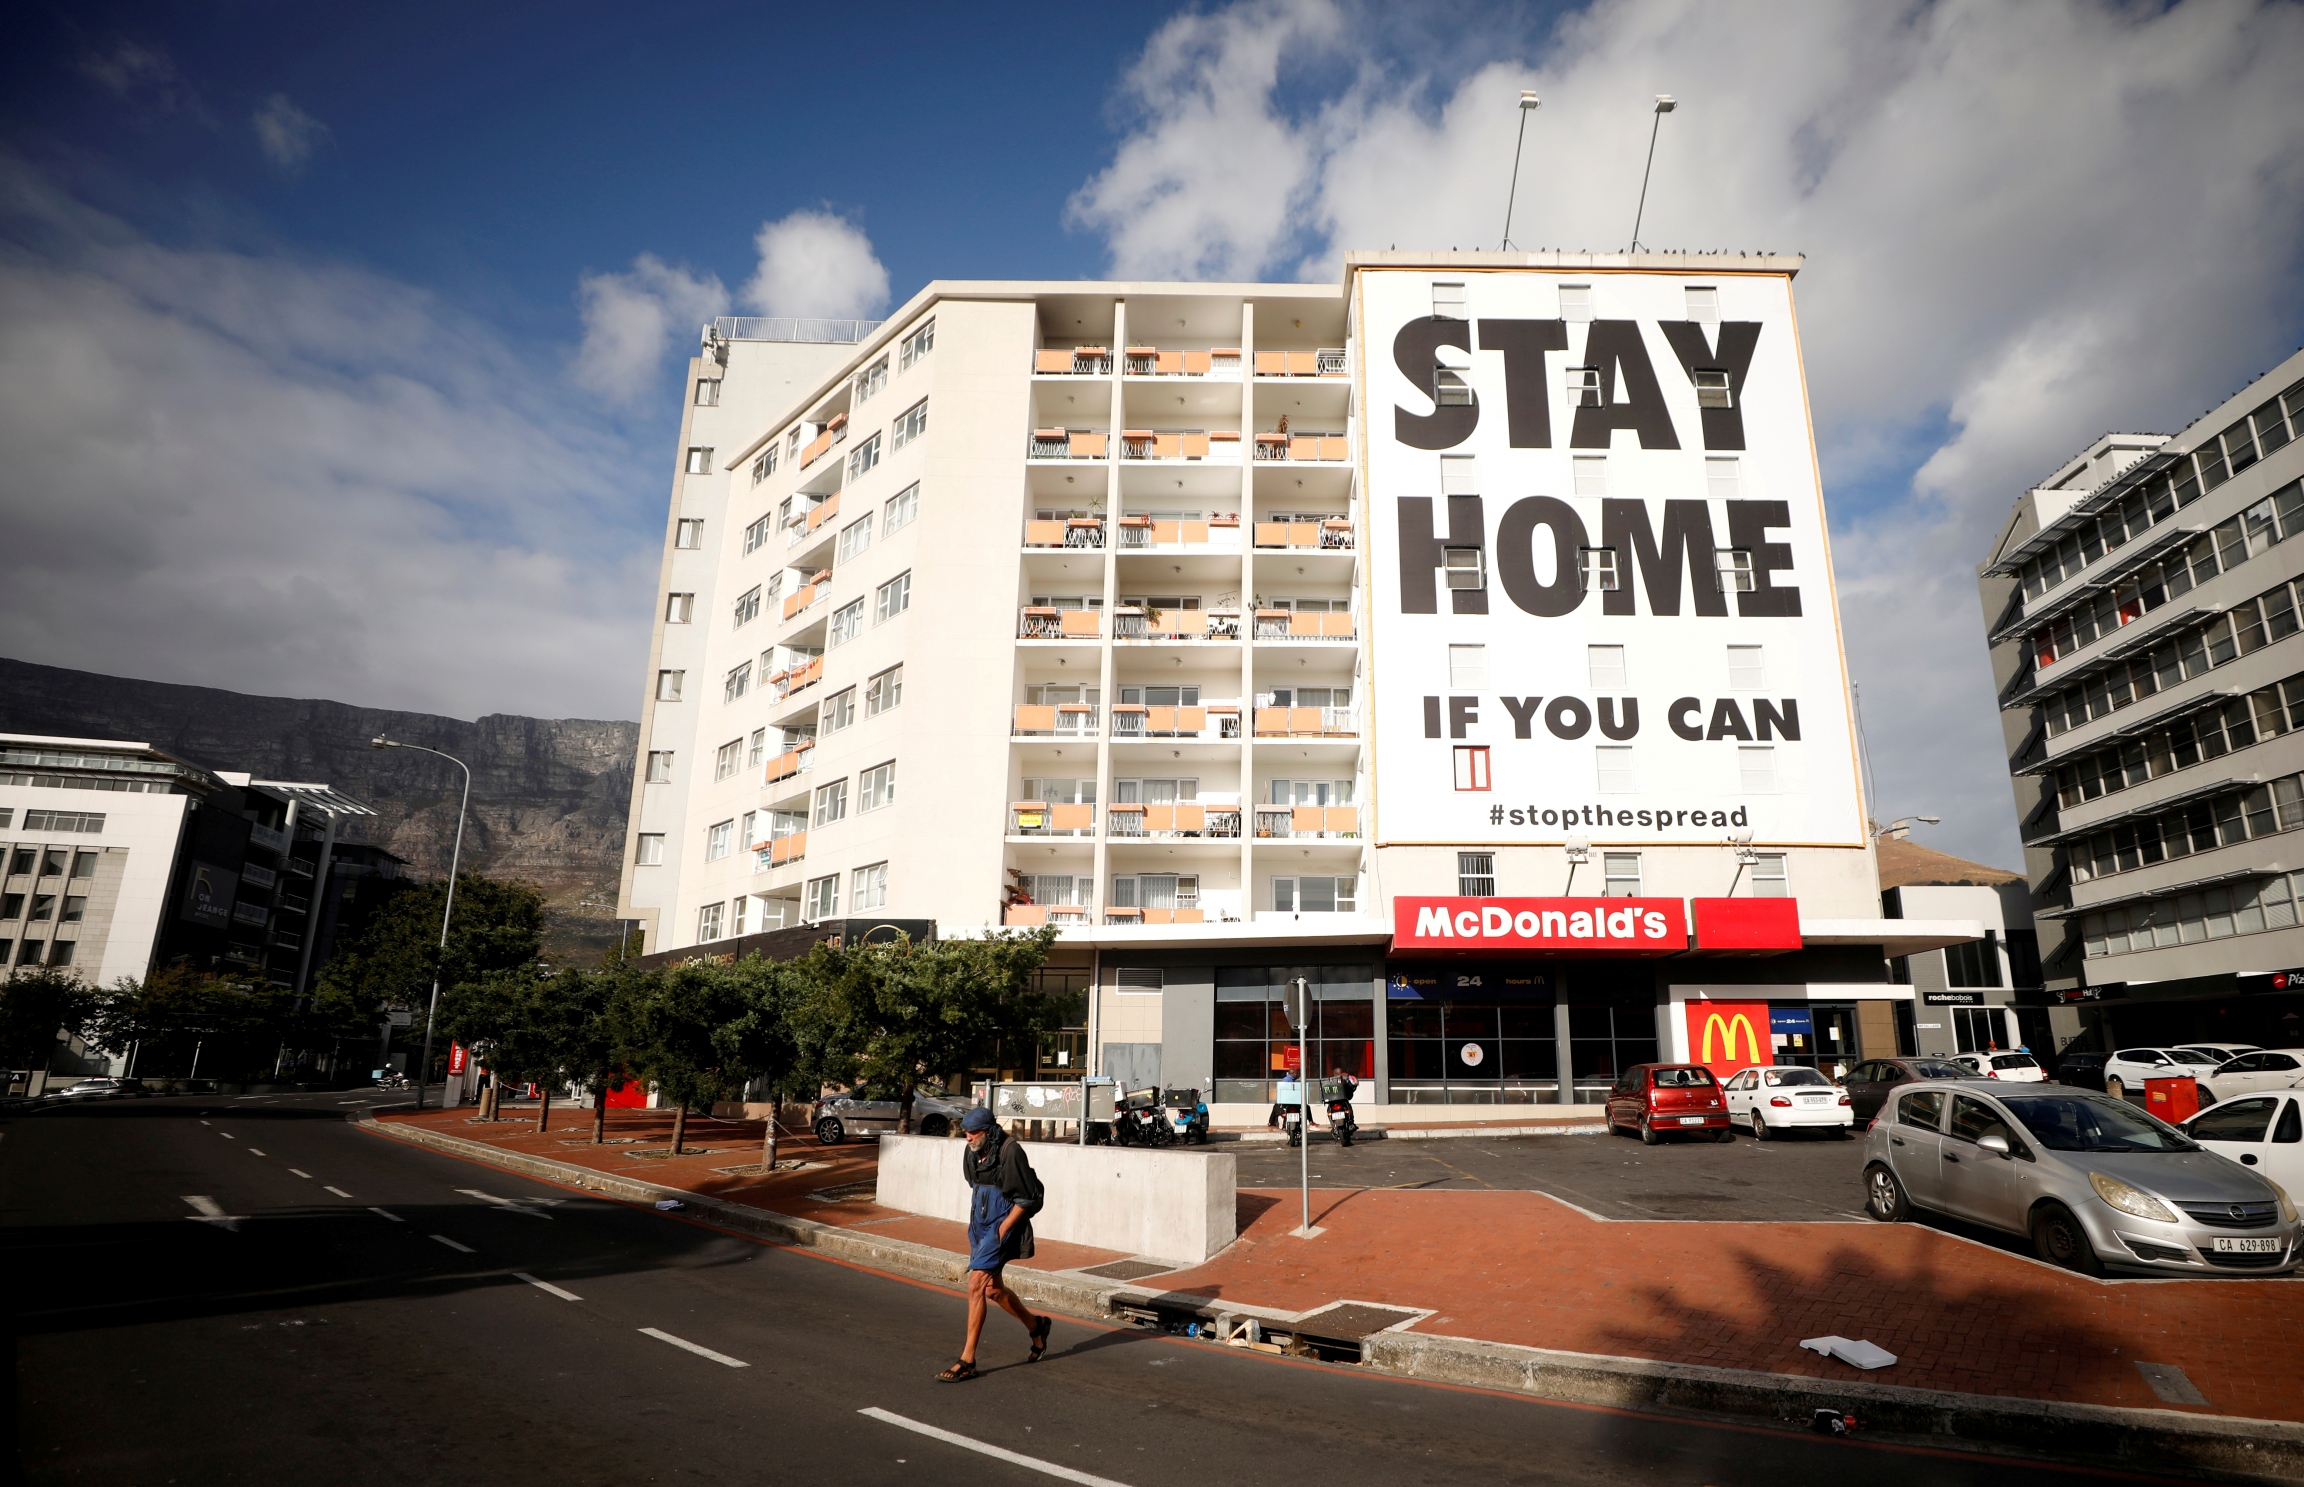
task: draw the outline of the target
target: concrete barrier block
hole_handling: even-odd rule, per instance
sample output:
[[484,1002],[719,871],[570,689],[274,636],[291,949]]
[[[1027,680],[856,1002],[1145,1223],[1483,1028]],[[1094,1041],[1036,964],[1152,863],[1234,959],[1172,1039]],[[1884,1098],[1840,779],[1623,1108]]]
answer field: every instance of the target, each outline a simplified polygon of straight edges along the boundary
[[[1035,1233],[1041,1238],[1197,1264],[1236,1238],[1236,1158],[1229,1153],[1033,1143],[1025,1149],[1047,1192],[1047,1206],[1034,1220]],[[970,1198],[959,1160],[966,1144],[948,1139],[886,1135],[881,1138],[877,1202],[883,1207],[965,1222]]]

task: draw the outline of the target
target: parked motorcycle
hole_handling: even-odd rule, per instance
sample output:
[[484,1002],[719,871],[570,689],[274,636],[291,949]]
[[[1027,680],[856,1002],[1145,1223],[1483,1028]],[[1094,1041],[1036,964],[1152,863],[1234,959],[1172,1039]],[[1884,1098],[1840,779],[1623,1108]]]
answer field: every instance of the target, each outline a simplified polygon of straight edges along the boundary
[[1304,1139],[1303,1110],[1300,1105],[1290,1105],[1283,1110],[1281,1117],[1281,1124],[1287,1138],[1287,1143],[1290,1148],[1295,1148],[1301,1145]]
[[1176,1136],[1161,1107],[1159,1088],[1148,1088],[1143,1090],[1125,1093],[1119,1102],[1113,1124],[1113,1137],[1116,1145],[1158,1147],[1175,1144]]
[[1210,1139],[1209,1112],[1197,1089],[1171,1089],[1166,1090],[1166,1118],[1172,1129],[1172,1139],[1189,1144],[1207,1144]]
[[1348,1099],[1331,1095],[1326,1104],[1327,1116],[1336,1140],[1342,1145],[1348,1147],[1354,1144],[1357,1128],[1351,1105]]

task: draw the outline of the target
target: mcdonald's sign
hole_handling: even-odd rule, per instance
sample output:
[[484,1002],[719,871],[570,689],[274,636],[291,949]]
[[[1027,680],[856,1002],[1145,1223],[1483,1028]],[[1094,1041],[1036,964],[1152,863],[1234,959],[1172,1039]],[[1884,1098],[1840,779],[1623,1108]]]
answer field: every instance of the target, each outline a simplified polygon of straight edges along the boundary
[[1763,1002],[1730,1002],[1691,1000],[1684,1003],[1690,1062],[1702,1063],[1721,1078],[1751,1066],[1772,1063],[1773,1053],[1768,1032],[1770,1025],[1769,1006]]

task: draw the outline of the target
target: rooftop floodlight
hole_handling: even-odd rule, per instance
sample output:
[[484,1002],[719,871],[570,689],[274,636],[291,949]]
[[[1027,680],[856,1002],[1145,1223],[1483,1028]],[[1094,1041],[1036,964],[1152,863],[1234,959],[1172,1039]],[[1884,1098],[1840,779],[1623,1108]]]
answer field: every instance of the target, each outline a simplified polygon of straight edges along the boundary
[[1643,250],[1639,238],[1640,227],[1644,217],[1645,198],[1652,170],[1654,153],[1662,116],[1676,109],[1676,100],[1671,94],[1655,94],[1651,139],[1636,216],[1635,227],[1628,253]]
[[1519,97],[1520,123],[1508,199],[1506,224],[1500,250],[1511,249],[1510,231],[1516,194],[1517,173],[1520,162],[1528,115],[1540,107],[1540,98],[1533,90],[1521,90]]

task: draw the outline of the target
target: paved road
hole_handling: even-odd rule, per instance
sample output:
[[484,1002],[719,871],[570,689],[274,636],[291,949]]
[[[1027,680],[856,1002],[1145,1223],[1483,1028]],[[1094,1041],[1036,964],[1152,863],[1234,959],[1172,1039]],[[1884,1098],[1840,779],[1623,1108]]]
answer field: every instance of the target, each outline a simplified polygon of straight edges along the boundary
[[1056,1477],[899,1424],[906,1420],[1116,1483],[1358,1481],[1737,1484],[2031,1483],[2082,1475],[2020,1462],[1960,1459],[1761,1429],[1570,1408],[1236,1354],[1196,1343],[1061,1320],[1048,1362],[1025,1369],[1020,1328],[993,1331],[980,1381],[952,1388],[929,1377],[955,1352],[960,1307],[952,1295],[408,1147],[349,1127],[334,1096],[250,1102],[193,1098],[114,1103],[0,1119],[0,1265],[12,1327],[22,1469],[29,1483],[437,1482],[464,1479],[630,1484],[649,1482],[1048,1483]]

